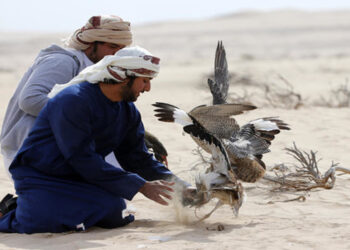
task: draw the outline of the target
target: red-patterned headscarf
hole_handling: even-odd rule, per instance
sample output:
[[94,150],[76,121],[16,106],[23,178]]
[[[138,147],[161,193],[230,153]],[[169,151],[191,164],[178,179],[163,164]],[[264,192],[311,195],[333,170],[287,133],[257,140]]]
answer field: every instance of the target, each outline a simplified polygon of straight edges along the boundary
[[132,42],[132,34],[130,30],[130,23],[125,21],[121,18],[117,16],[110,15],[108,16],[95,16],[91,17],[87,23],[81,28],[77,30],[65,41],[65,46],[73,48],[79,50],[84,50],[90,47],[91,43],[96,41],[105,42],[126,46],[130,45]]
[[121,49],[114,55],[105,56],[104,58],[97,63],[86,68],[69,82],[65,84],[56,84],[48,95],[51,98],[65,88],[85,81],[95,84],[102,82],[106,79],[112,79],[118,82],[122,82],[131,77],[143,77],[152,78],[156,77],[160,69],[160,65],[159,64],[160,60],[158,57],[154,57],[150,52],[143,48],[137,46],[135,47],[130,47]]

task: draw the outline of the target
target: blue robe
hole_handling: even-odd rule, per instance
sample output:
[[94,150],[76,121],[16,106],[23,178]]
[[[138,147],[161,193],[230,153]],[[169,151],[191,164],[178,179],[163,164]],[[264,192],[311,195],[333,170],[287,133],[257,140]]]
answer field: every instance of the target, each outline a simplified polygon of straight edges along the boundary
[[[110,228],[126,225],[135,219],[131,214],[123,219],[122,212],[126,205],[124,199],[131,200],[146,181],[169,178],[174,175],[162,164],[157,161],[148,152],[144,142],[144,129],[139,112],[133,103],[125,102],[111,102],[101,91],[98,84],[92,84],[85,82],[67,88],[50,100],[40,113],[35,124],[11,165],[10,169],[18,197],[16,209],[11,211],[0,219],[0,232],[36,233],[41,232],[60,232],[72,230],[83,230],[93,226],[98,226]],[[113,151],[122,168],[118,168],[108,163],[103,158]]]

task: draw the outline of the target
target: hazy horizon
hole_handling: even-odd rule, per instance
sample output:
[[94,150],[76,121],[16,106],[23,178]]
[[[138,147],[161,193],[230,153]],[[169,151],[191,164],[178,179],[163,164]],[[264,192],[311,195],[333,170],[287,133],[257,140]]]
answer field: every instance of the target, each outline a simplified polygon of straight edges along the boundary
[[270,11],[284,9],[288,9],[310,11],[318,11],[350,9],[350,1],[340,0],[326,1],[328,0],[290,1],[284,1],[266,0],[262,2],[257,0],[249,1],[239,1],[217,0],[214,2],[206,0],[200,1],[191,1],[181,0],[170,2],[155,0],[144,1],[130,0],[126,3],[115,4],[115,2],[110,0],[100,0],[97,5],[95,1],[81,0],[70,1],[66,0],[61,0],[57,6],[53,1],[40,0],[24,1],[26,0],[12,1],[0,0],[2,8],[2,13],[0,17],[0,31],[10,31],[18,32],[22,31],[45,32],[70,32],[85,23],[90,16],[104,14],[113,14],[121,16],[124,19],[130,21],[132,25],[141,25],[156,22],[188,20],[198,20],[205,19],[247,11]]

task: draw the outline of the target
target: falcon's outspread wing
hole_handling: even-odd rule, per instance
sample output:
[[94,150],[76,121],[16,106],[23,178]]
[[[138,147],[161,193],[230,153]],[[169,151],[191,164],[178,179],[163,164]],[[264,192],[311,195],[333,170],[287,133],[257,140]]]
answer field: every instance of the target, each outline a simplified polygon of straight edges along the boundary
[[[157,102],[153,106],[157,107],[155,116],[161,121],[178,123],[182,125],[185,132],[191,135],[196,142],[207,151],[211,152],[215,165],[214,163],[215,172],[223,174],[227,176],[227,172],[230,168],[230,164],[228,156],[226,150],[223,145],[220,139],[219,139],[212,133],[205,128],[197,119],[197,118],[189,114],[177,107],[173,105],[165,103]],[[202,108],[206,108],[203,105]]]
[[193,118],[193,125],[188,125],[183,128],[185,132],[191,135],[207,146],[211,152],[213,160],[213,172],[219,173],[224,175],[228,177],[228,171],[230,168],[230,162],[225,148],[220,140],[208,131],[198,122]]
[[221,139],[225,138],[229,139],[234,132],[239,130],[239,126],[235,119],[231,116],[241,114],[245,111],[252,110],[256,108],[256,107],[252,105],[240,104],[223,104],[219,105],[205,106],[207,105],[198,106],[188,113],[195,118],[199,122],[211,133]]
[[155,114],[159,121],[168,122],[172,122],[181,124],[183,126],[189,125],[193,123],[191,118],[186,112],[175,106],[170,104],[159,102],[155,103],[151,105],[155,107],[158,108],[153,111],[157,112]]
[[221,104],[208,106],[206,105],[201,105],[196,107],[189,112],[189,114],[196,117],[196,119],[202,117],[209,118],[218,117],[222,117],[229,118],[230,116],[242,114],[245,111],[256,109],[257,107],[253,105],[247,104],[241,104],[231,103],[229,104]]

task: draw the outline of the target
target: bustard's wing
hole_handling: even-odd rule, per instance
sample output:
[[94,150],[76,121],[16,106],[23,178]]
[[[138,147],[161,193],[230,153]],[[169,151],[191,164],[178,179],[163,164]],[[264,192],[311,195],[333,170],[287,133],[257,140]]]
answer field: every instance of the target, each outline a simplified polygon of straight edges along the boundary
[[222,104],[218,105],[214,105],[210,106],[202,105],[195,108],[188,113],[205,127],[208,131],[216,136],[221,139],[226,137],[227,139],[231,137],[232,133],[239,130],[239,126],[235,119],[231,116],[241,114],[245,111],[252,110],[256,108],[255,106],[246,104]]
[[226,58],[226,54],[222,41],[218,41],[218,43],[215,56],[214,71],[214,77],[215,77],[214,81],[210,79],[208,79],[208,84],[213,97],[213,104],[221,104],[226,103],[227,96],[228,92],[229,84],[228,79],[229,81],[227,62]]
[[244,125],[237,133],[233,134],[230,140],[222,139],[228,153],[230,161],[235,163],[235,168],[233,169],[238,179],[247,182],[255,182],[261,178],[265,174],[266,168],[265,164],[262,160],[262,156],[270,151],[269,147],[276,134],[277,134],[282,130],[287,130],[289,129],[288,125],[279,119],[274,117],[267,117],[254,120]]
[[269,147],[271,144],[271,142],[275,137],[282,130],[290,130],[289,126],[281,120],[275,117],[266,117],[264,118],[260,118],[249,122],[240,128],[229,140],[225,140],[225,144],[228,151],[236,156],[236,157],[241,158],[255,156],[259,159],[261,159],[263,154],[270,152]]

